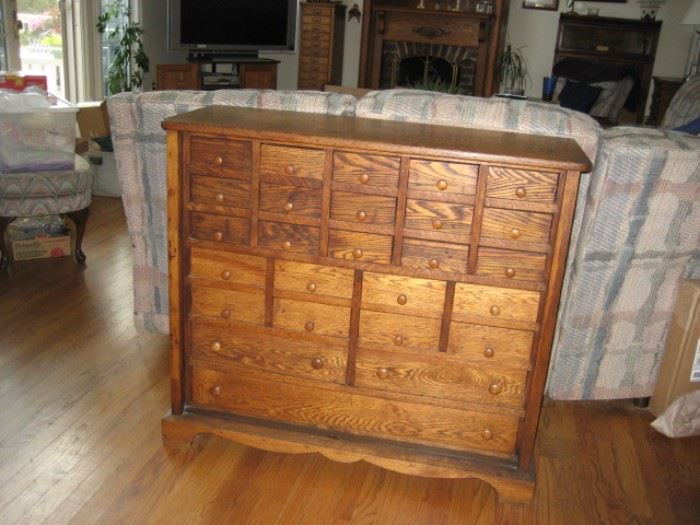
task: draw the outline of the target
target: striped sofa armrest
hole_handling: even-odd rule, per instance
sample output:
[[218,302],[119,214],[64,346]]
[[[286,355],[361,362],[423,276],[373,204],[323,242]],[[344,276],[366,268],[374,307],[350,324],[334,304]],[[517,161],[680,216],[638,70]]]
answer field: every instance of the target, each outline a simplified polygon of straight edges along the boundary
[[677,292],[682,279],[689,277],[700,278],[700,139],[683,133],[647,128],[617,127],[604,131],[584,207],[580,233],[570,249],[570,263],[568,279],[563,292],[553,352],[548,390],[549,396],[560,399],[606,399],[650,396],[653,388]]

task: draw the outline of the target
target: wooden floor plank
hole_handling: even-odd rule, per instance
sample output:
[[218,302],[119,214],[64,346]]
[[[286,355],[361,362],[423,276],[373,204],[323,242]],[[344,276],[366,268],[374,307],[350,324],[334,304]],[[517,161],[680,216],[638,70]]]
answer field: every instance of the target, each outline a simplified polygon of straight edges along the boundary
[[624,402],[580,403],[546,402],[538,442],[538,485],[532,506],[498,504],[494,489],[479,480],[440,480],[406,476],[361,463],[341,465],[320,456],[267,453],[214,437],[198,436],[189,444],[165,449],[161,441],[160,418],[168,412],[167,336],[135,332],[132,315],[131,248],[119,199],[95,198],[84,244],[89,266],[80,270],[70,258],[13,263],[9,272],[0,272],[0,471],[0,523],[62,524],[221,523],[287,524],[302,523],[370,524],[526,524],[565,525],[609,523],[700,524],[700,438],[669,440],[650,428],[651,415]]

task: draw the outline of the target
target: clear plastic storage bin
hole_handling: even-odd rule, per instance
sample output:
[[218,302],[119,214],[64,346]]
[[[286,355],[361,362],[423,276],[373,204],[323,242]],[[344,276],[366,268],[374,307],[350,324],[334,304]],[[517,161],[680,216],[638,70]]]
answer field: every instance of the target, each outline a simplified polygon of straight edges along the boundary
[[78,108],[66,102],[62,102],[57,105],[45,108],[25,108],[14,111],[6,108],[0,112],[0,172],[17,172],[73,169],[75,156],[76,118]]

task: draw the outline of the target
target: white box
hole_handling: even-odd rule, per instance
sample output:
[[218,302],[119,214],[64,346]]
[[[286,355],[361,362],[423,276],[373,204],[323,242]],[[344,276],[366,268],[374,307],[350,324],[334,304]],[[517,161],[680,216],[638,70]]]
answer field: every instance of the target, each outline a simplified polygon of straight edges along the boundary
[[18,172],[74,169],[75,158],[74,157],[76,132],[76,116],[78,108],[68,104],[48,108],[24,109],[14,112],[4,111],[0,113],[0,172]]
[[94,152],[90,151],[86,155],[94,174],[94,179],[92,193],[93,195],[111,197],[121,197],[121,189],[117,173],[115,157],[113,152]]

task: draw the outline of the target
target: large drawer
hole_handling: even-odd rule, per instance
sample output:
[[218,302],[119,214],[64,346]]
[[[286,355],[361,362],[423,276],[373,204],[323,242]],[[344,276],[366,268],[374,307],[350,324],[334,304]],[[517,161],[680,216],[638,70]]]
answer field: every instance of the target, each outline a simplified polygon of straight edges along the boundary
[[487,326],[453,321],[450,326],[447,352],[451,355],[460,360],[472,362],[479,366],[496,367],[505,369],[526,370],[530,368],[530,357],[534,333],[530,331]]
[[349,185],[351,189],[364,188],[369,191],[378,190],[383,194],[392,194],[396,196],[398,185],[400,162],[398,157],[354,153],[352,152],[336,151],[333,157],[333,184]]
[[340,191],[333,191],[332,196],[330,217],[335,220],[363,224],[391,226],[395,224],[396,204],[396,199],[391,197],[372,195],[358,194]]
[[363,277],[362,308],[367,309],[414,316],[440,318],[443,313],[446,285],[445,281],[432,280],[369,272],[364,272]]
[[274,302],[273,325],[277,327],[288,329],[304,333],[346,338],[349,334],[350,314],[350,307],[330,305],[312,302],[275,298]]
[[261,148],[260,171],[264,181],[268,177],[282,176],[306,178],[322,180],[325,157],[325,151],[315,149],[263,144]]
[[260,221],[259,226],[259,246],[265,248],[277,250],[282,250],[286,252],[310,255],[318,255],[320,236],[319,228],[312,227],[295,224],[289,224],[276,222]]
[[534,324],[537,318],[540,296],[539,292],[485,286],[463,283],[456,283],[453,307],[453,319],[465,322],[482,321],[486,324],[492,323],[496,324],[512,322]]
[[359,348],[399,348],[424,352],[437,352],[439,347],[441,327],[441,319],[437,318],[410,316],[365,310],[361,310],[358,343]]
[[481,236],[485,238],[543,244],[549,243],[552,220],[552,215],[541,213],[491,208],[485,208],[483,214]]
[[359,393],[351,389],[333,389],[262,379],[253,374],[230,373],[193,366],[191,378],[191,401],[194,406],[216,410],[229,411],[235,414],[272,421],[284,422],[319,429],[332,430],[402,442],[435,446],[459,451],[470,450],[508,458],[514,453],[518,421],[517,415],[439,407],[426,403],[391,400]]
[[446,355],[437,353],[422,356],[396,351],[375,351],[361,350],[357,357],[355,382],[356,386],[405,394],[430,397],[439,400],[443,399],[472,402],[516,409],[523,407],[526,372],[491,368],[446,359]]
[[529,170],[491,166],[489,170],[487,180],[487,197],[509,199],[517,201],[551,203],[555,201],[557,188],[558,177],[557,173],[540,172]]
[[230,290],[200,286],[192,286],[191,291],[191,314],[199,316],[204,316],[260,325],[265,325],[265,295],[263,290],[253,292],[253,291]]
[[202,204],[212,208],[219,206],[233,207],[243,209],[250,209],[251,205],[251,184],[247,181],[226,178],[192,175],[190,186],[190,200],[195,203]]
[[411,160],[409,167],[409,195],[414,190],[436,192],[440,194],[467,196],[474,196],[476,192],[478,169],[478,165],[452,163],[439,161]]
[[422,240],[416,240],[404,238],[401,257],[401,262],[402,266],[425,271],[426,270],[466,273],[469,250],[468,246],[456,244],[452,244]]
[[250,242],[250,219],[237,217],[233,217],[201,213],[190,213],[190,235],[194,238],[203,240],[207,240],[230,243],[247,246]]
[[215,251],[192,246],[190,258],[190,276],[197,278],[203,278],[221,282],[233,282],[253,286],[264,290],[266,271],[266,259],[262,257],[221,251]]
[[313,301],[315,297],[324,296],[350,300],[353,292],[353,270],[347,269],[281,260],[275,260],[275,266],[274,285],[276,290],[281,290],[293,292],[307,296],[309,301]]
[[222,324],[196,318],[191,324],[192,329],[193,353],[195,357],[201,357],[223,364],[235,364],[243,368],[262,372],[295,376],[313,380],[344,384],[347,364],[347,350],[346,345],[338,344],[323,338],[303,339],[288,337],[271,331],[253,330],[231,330]]
[[250,180],[252,176],[252,143],[193,136],[190,140],[189,171],[193,173]]

